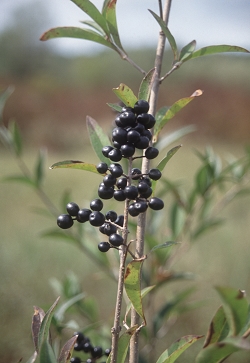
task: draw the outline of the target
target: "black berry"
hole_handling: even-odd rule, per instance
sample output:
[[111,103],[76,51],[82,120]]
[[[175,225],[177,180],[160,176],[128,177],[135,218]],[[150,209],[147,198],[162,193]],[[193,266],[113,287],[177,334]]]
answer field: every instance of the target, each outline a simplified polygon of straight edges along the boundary
[[126,197],[124,191],[125,190],[120,189],[119,190],[115,190],[113,194],[114,199],[118,201],[125,201]]
[[99,346],[95,346],[91,352],[92,357],[95,358],[100,358],[103,354],[103,349]]
[[111,174],[106,175],[103,179],[103,182],[106,187],[110,187],[115,185],[116,183],[116,178]]
[[90,202],[90,206],[91,210],[96,211],[101,211],[103,207],[103,202],[99,199],[95,199]]
[[116,186],[120,189],[124,189],[127,185],[127,179],[126,177],[123,177],[119,178],[116,182]]
[[120,235],[116,233],[109,236],[109,241],[113,246],[118,247],[122,245],[124,240],[123,241],[123,237]]
[[98,196],[102,199],[110,199],[112,198],[114,194],[114,190],[113,187],[107,187],[103,184],[100,184],[98,190]]
[[124,215],[119,215],[115,221],[114,223],[120,226],[121,227],[123,227],[124,221]]
[[115,211],[111,210],[107,212],[105,216],[107,220],[111,220],[109,221],[114,222],[117,218],[117,213]]
[[113,147],[111,146],[106,146],[102,148],[102,154],[106,157],[108,158],[108,155],[111,150],[113,150]]
[[152,180],[159,180],[161,178],[162,174],[160,171],[161,170],[155,169],[150,169],[148,175]]
[[156,148],[152,147],[148,147],[146,151],[145,152],[145,157],[148,159],[153,159],[157,157],[159,153],[159,150]]
[[83,223],[89,221],[89,215],[91,214],[91,210],[89,209],[80,209],[78,213],[77,218],[76,218],[78,222]]
[[122,159],[122,155],[120,150],[118,149],[114,149],[116,148],[112,149],[108,154],[108,158],[112,161],[115,161],[116,162],[121,160]]
[[124,193],[126,197],[126,198],[131,199],[136,199],[136,198],[138,195],[138,188],[135,186],[131,185],[126,187],[125,186]]
[[98,245],[98,249],[102,252],[107,252],[110,248],[111,247],[109,243],[107,242],[100,242]]
[[147,101],[143,100],[139,100],[135,103],[134,107],[134,111],[137,115],[143,113],[147,113],[149,110],[149,103]]
[[111,174],[116,177],[116,178],[121,176],[123,174],[123,170],[121,165],[117,163],[114,163],[110,165],[109,168]]
[[72,217],[68,214],[61,214],[63,215],[59,215],[57,219],[57,224],[60,228],[65,229],[67,229],[73,226],[73,222],[74,224]]
[[164,208],[164,203],[160,198],[154,197],[149,200],[148,205],[151,209],[156,210],[160,210]]
[[89,220],[90,224],[96,227],[100,227],[105,221],[105,217],[101,212],[97,211],[93,211],[89,216]]
[[107,173],[106,172],[108,169],[108,165],[104,162],[99,163],[96,167],[97,171],[101,174]]
[[69,215],[72,216],[77,216],[78,212],[80,208],[79,207],[76,203],[72,202],[71,202],[67,204],[66,209]]

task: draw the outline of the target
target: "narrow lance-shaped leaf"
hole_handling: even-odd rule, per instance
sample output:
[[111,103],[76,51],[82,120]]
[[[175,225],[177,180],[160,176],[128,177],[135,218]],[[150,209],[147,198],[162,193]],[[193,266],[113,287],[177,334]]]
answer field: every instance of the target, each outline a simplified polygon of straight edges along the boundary
[[108,25],[109,30],[112,36],[115,43],[118,47],[124,51],[120,40],[117,24],[116,15],[116,6],[117,0],[108,0],[104,2],[102,13]]
[[118,88],[113,88],[113,91],[116,95],[125,105],[130,107],[134,107],[134,105],[137,101],[138,100],[131,89],[127,86],[125,84],[121,83]]
[[[118,343],[117,362],[122,363],[124,363],[126,359],[129,343],[131,338],[134,334],[135,333],[137,328],[138,328],[138,325],[134,326],[129,329],[119,337]],[[106,362],[106,363],[110,363],[111,361],[111,354],[110,354]]]
[[222,306],[220,306],[213,318],[210,324],[205,340],[203,347],[204,348],[211,344],[218,342],[224,339],[228,335],[229,331],[229,326],[226,317],[224,309]]
[[130,263],[127,266],[124,282],[126,292],[128,297],[137,313],[141,316],[145,324],[145,319],[142,305],[141,290],[141,286],[140,282],[141,276],[141,269],[144,259],[140,259],[142,260],[134,260]]
[[73,160],[66,160],[64,161],[58,162],[53,164],[50,168],[51,169],[65,168],[82,170],[89,171],[94,173],[98,173],[95,165],[81,161]]
[[15,121],[11,121],[9,125],[9,129],[11,133],[12,137],[13,146],[16,156],[21,156],[22,152],[22,140],[20,130],[16,122]]
[[104,17],[92,2],[88,0],[70,0],[74,3],[89,16],[102,28],[107,35],[109,35],[109,30],[106,21]]
[[181,338],[172,344],[168,349],[163,352],[159,358],[156,363],[171,363],[175,362],[178,357],[188,348],[194,343],[198,340],[202,338],[204,336],[194,335],[188,335]]
[[185,62],[190,59],[192,59],[203,56],[208,55],[216,54],[220,53],[235,52],[239,52],[248,53],[250,52],[246,49],[238,46],[226,45],[213,45],[205,47],[204,47],[194,52],[184,59],[183,58],[183,62]]
[[75,27],[56,27],[58,28],[53,28],[49,30],[42,35],[40,39],[42,41],[44,41],[56,38],[65,38],[65,37],[81,39],[92,41],[101,44],[114,50],[116,50],[116,49],[112,43],[108,41],[103,37],[100,34],[88,29],[86,29]]
[[118,113],[122,112],[122,107],[120,105],[112,103],[107,103],[107,105],[115,111],[119,112]]
[[53,350],[47,339],[43,340],[41,345],[39,357],[39,363],[57,363],[57,361]]
[[67,341],[62,348],[60,354],[58,358],[58,363],[66,363],[70,362],[70,360],[72,356],[72,352],[74,348],[74,346],[77,340],[78,336],[74,336]]
[[100,35],[104,36],[105,34],[102,28],[95,22],[91,20],[84,20],[86,21],[81,21],[81,23],[89,26],[97,31],[99,31],[97,32],[101,34]]
[[161,118],[159,118],[157,122],[156,122],[153,140],[154,144],[157,141],[159,133],[166,124],[171,119],[182,109],[190,102],[195,98],[202,95],[204,91],[200,90],[196,90],[190,97],[183,98],[175,102],[167,111]]
[[39,349],[41,349],[41,346],[43,342],[48,340],[49,336],[49,331],[53,313],[60,298],[59,296],[50,308],[46,313],[42,321],[42,322],[39,333],[38,342]]
[[233,353],[242,350],[250,350],[250,343],[244,339],[243,339],[239,337],[228,337],[222,341],[210,345],[204,349],[202,349],[196,358],[195,363],[222,363],[228,357]]
[[224,308],[228,323],[230,327],[231,334],[236,335],[239,333],[246,323],[248,315],[248,303],[244,291],[238,290],[233,288],[217,287],[216,289],[222,299]]
[[31,331],[32,329],[32,335],[33,341],[35,348],[36,352],[39,352],[39,333],[42,321],[45,315],[45,312],[40,308],[36,306],[34,306],[34,312],[32,320],[32,326]]
[[143,79],[140,86],[138,97],[139,100],[144,100],[149,101],[150,93],[154,77],[156,68],[154,68],[150,70]]
[[179,61],[183,61],[183,60],[191,55],[192,55],[195,50],[196,46],[196,41],[194,40],[192,41],[182,48],[180,52]]
[[100,160],[107,163],[107,159],[102,153],[102,147],[110,145],[110,141],[107,135],[103,130],[99,124],[92,118],[89,116],[87,116],[86,119],[89,136],[92,146],[96,154]]
[[164,34],[168,40],[169,43],[172,49],[174,57],[174,60],[177,61],[178,59],[178,54],[177,47],[175,39],[162,19],[156,14],[151,10],[148,11],[154,16],[154,17],[159,24]]
[[168,241],[166,242],[165,242],[161,244],[155,246],[151,249],[150,253],[151,253],[156,250],[161,249],[167,248],[177,244],[179,242],[172,241]]

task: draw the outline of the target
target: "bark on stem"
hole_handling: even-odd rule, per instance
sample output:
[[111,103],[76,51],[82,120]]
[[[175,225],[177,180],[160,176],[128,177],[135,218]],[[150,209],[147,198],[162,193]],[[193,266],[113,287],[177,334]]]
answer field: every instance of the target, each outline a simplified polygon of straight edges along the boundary
[[[161,70],[164,53],[166,37],[162,31],[160,31],[156,53],[155,62],[155,67],[156,69],[155,76],[151,91],[150,98],[150,106],[149,113],[155,115],[156,111],[157,104],[159,91]],[[144,239],[146,223],[146,212],[139,215],[138,220],[136,246],[135,256],[140,259],[144,254]],[[139,331],[132,336],[130,343],[130,350],[129,363],[138,363],[139,357]],[[163,19],[167,26],[169,17],[171,5],[171,0],[166,0],[163,11]],[[134,309],[131,309],[131,327],[136,325],[136,324],[140,325],[140,319],[138,315]],[[148,173],[149,169],[149,160],[143,157],[142,166],[142,173],[144,174]]]

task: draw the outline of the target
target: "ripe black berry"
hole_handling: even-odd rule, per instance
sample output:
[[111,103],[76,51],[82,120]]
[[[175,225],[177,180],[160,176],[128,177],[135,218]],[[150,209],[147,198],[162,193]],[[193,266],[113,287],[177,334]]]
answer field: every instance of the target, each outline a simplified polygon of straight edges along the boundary
[[135,186],[131,185],[126,187],[125,186],[124,193],[126,197],[126,198],[131,199],[136,199],[136,198],[138,195],[138,188]]
[[117,232],[117,227],[114,225],[108,222],[106,222],[101,226],[99,227],[99,231],[104,234],[108,236],[110,236],[112,234]]
[[139,183],[137,187],[140,194],[146,193],[148,191],[149,187],[149,186],[146,182],[142,181],[140,182]]
[[115,185],[116,181],[116,178],[111,174],[106,175],[103,179],[103,182],[106,187],[110,187]]
[[137,115],[143,113],[147,113],[149,110],[149,103],[147,101],[143,100],[139,100],[135,103],[134,107],[134,111]]
[[80,208],[79,207],[76,203],[72,202],[71,202],[67,204],[66,209],[69,215],[72,216],[77,216],[78,212]]
[[155,169],[150,169],[148,175],[152,180],[159,180],[161,178],[162,174],[160,171],[161,170]]
[[148,206],[149,205],[145,202],[147,201],[140,200],[134,203],[134,208],[137,212],[142,213],[143,213],[147,210]]
[[111,210],[107,212],[105,216],[107,220],[111,220],[109,221],[114,222],[117,218],[117,213],[115,211]]
[[123,241],[123,237],[120,235],[116,233],[115,234],[111,234],[109,237],[109,241],[113,246],[118,247],[122,245],[124,240]]
[[111,247],[109,243],[107,242],[100,242],[98,245],[98,249],[102,252],[107,252]]
[[115,221],[114,223],[122,227],[123,227],[124,221],[124,215],[119,215]]
[[84,340],[84,336],[82,332],[76,332],[72,335],[74,336],[78,335],[77,339],[77,343],[79,343],[83,341]]
[[141,170],[137,168],[132,168],[131,173],[132,178],[133,180],[137,180],[140,179],[141,175]]
[[89,216],[89,220],[90,224],[96,227],[100,227],[105,221],[105,217],[101,212],[97,211],[93,211]]
[[95,199],[90,202],[90,206],[91,210],[96,211],[101,211],[103,207],[103,202],[99,199]]
[[114,194],[114,190],[113,187],[107,187],[103,184],[100,184],[98,190],[98,196],[102,199],[110,199],[112,198]]
[[136,142],[135,145],[136,148],[142,150],[142,149],[146,149],[149,145],[149,139],[145,136],[141,136],[139,141]]
[[128,212],[132,217],[135,217],[139,215],[140,213],[135,207],[135,203],[133,203],[129,205]]
[[89,221],[89,215],[91,214],[91,210],[89,209],[80,209],[76,218],[78,222],[83,223]]
[[61,214],[63,215],[59,215],[57,219],[57,224],[60,228],[65,229],[67,229],[73,226],[73,222],[74,224],[72,217],[68,214]]
[[127,185],[127,179],[126,177],[123,177],[119,178],[116,182],[116,186],[120,189],[124,189]]
[[96,346],[96,348],[95,346],[91,352],[92,357],[95,358],[100,358],[103,354],[103,350],[100,346]]
[[111,352],[111,350],[112,349],[108,348],[104,350],[106,351],[103,353],[107,356],[109,356]]
[[116,141],[121,144],[125,144],[127,140],[127,132],[124,128],[120,127],[117,127],[113,129],[112,134],[112,140]]
[[101,174],[107,173],[106,172],[108,169],[108,165],[104,162],[99,163],[96,167],[97,171]]
[[145,157],[148,159],[153,159],[157,157],[159,153],[159,150],[156,148],[152,147],[148,147],[146,151],[145,152]]
[[110,165],[109,168],[111,174],[116,177],[116,178],[121,176],[123,174],[123,170],[121,165],[117,163],[114,163]]
[[132,157],[133,156],[135,152],[135,148],[134,145],[128,143],[123,145],[122,144],[120,151],[121,149],[122,156],[128,158],[128,157]]
[[148,205],[151,209],[156,210],[160,210],[164,208],[164,203],[160,198],[154,197],[149,200]]
[[90,353],[93,349],[93,347],[90,342],[87,342],[83,344],[82,349],[85,353]]
[[122,113],[121,113],[119,117],[120,123],[121,123],[123,127],[129,126],[133,126],[132,127],[136,125],[136,118],[134,113],[130,111],[126,111]]
[[113,194],[114,199],[118,201],[125,201],[126,197],[124,191],[125,190],[120,189],[119,190],[115,190]]
[[136,130],[134,129],[130,129],[132,130],[128,131],[127,136],[127,141],[130,143],[134,143],[140,140],[140,138],[141,134]]
[[112,149],[108,154],[108,158],[112,161],[115,161],[116,162],[121,160],[122,159],[122,155],[120,150],[118,149],[114,149],[116,148]]

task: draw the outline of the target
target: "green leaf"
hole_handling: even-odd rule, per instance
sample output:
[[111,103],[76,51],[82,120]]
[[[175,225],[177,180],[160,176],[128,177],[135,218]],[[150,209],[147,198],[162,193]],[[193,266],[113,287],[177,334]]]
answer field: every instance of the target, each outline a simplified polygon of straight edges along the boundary
[[141,293],[141,269],[144,259],[140,260],[134,260],[130,263],[127,265],[124,282],[126,292],[128,297],[137,313],[141,316],[145,323],[145,319],[143,311]]
[[247,300],[245,296],[245,292],[237,289],[225,287],[216,287],[216,289],[222,299],[224,308],[228,323],[230,327],[230,331],[232,335],[236,335],[242,330],[246,323],[248,315],[248,304]]
[[237,337],[228,337],[222,341],[210,345],[206,348],[201,350],[201,351],[197,356],[195,362],[196,363],[220,363],[224,362],[225,358],[226,358],[231,355],[231,354],[240,350],[250,350],[250,343],[244,339]]
[[134,105],[137,101],[138,100],[131,89],[127,86],[125,84],[121,83],[118,88],[113,88],[113,91],[116,95],[126,106],[130,107],[134,107]]
[[39,153],[35,169],[35,182],[37,187],[41,186],[44,176],[44,166],[46,158],[46,151],[45,149],[41,149],[39,152]]
[[184,59],[183,62],[187,61],[187,60],[196,58],[202,56],[220,53],[233,52],[241,52],[248,53],[250,52],[246,49],[241,47],[229,45],[212,45],[210,46],[204,47],[194,52]]
[[172,241],[168,241],[164,243],[159,245],[154,246],[151,250],[150,253],[158,249],[161,249],[170,247],[179,243]]
[[55,163],[51,166],[50,165],[50,169],[67,168],[82,170],[83,170],[99,174],[97,171],[96,167],[94,164],[90,164],[85,162],[74,160],[67,160],[63,161]]
[[[136,326],[138,325],[134,326],[129,329],[119,337],[118,344],[117,360],[116,361],[120,363],[124,363],[126,359],[129,343],[131,338],[134,334],[135,333],[138,326]],[[110,363],[111,361],[111,354],[110,354],[106,362],[106,363]]]
[[108,103],[106,104],[114,110],[120,113],[122,110],[122,106],[121,106],[117,104],[112,103]]
[[16,156],[21,156],[22,152],[22,140],[20,130],[16,122],[15,121],[11,121],[9,125],[9,129],[11,133],[12,137],[12,140],[13,146]]
[[[100,161],[107,163],[107,159],[102,153],[102,147],[110,145],[110,141],[107,135],[99,125],[94,119],[88,116],[86,117],[87,127],[88,131],[90,140],[93,148]],[[98,174],[97,170],[96,171]]]
[[221,341],[227,337],[229,332],[229,327],[225,313],[224,308],[220,306],[213,318],[210,324],[205,340],[203,348],[207,347],[207,346],[217,342]]
[[183,61],[183,60],[191,55],[193,55],[191,54],[195,51],[196,45],[196,41],[194,40],[192,41],[182,48],[180,53],[179,60],[179,61]]
[[86,21],[81,21],[81,23],[87,25],[91,27],[97,31],[103,36],[105,35],[105,34],[102,28],[95,22],[91,20],[84,20]]
[[156,363],[171,363],[175,362],[178,357],[188,348],[194,343],[198,340],[202,338],[204,336],[194,335],[188,335],[179,339],[171,345],[168,349],[163,352],[159,358]]
[[3,114],[3,112],[6,102],[10,96],[14,91],[14,87],[13,86],[9,86],[5,91],[1,92],[0,97],[0,121],[1,121]]
[[172,132],[168,132],[167,134],[163,135],[162,136],[159,142],[157,142],[157,148],[161,151],[167,147],[171,144],[184,137],[192,132],[196,131],[196,126],[192,125],[187,125],[189,126],[180,127],[182,128],[176,130]]
[[142,100],[149,101],[150,93],[155,74],[156,68],[154,68],[150,70],[143,79],[140,86],[138,97],[139,100]]
[[109,35],[109,30],[107,24],[107,23],[104,17],[92,2],[88,0],[70,0],[74,3],[90,17],[100,26],[107,35]]
[[156,14],[151,10],[148,11],[154,16],[154,17],[159,24],[164,34],[168,40],[169,43],[172,49],[174,57],[174,60],[177,61],[178,59],[178,54],[177,47],[175,39],[171,33],[163,20]]
[[40,350],[39,357],[40,358],[39,363],[57,363],[57,361],[55,355],[51,346],[47,339],[43,340],[41,346]]
[[74,236],[67,233],[59,230],[58,229],[54,229],[46,232],[41,233],[41,237],[50,237],[54,239],[55,238],[63,239],[68,242],[73,242],[77,244],[79,244],[79,243],[78,239],[74,237]]
[[65,312],[73,305],[77,302],[81,300],[85,297],[85,294],[83,293],[81,293],[74,296],[62,304],[57,310],[54,314],[55,319],[58,321],[62,322],[64,318]]
[[49,30],[42,35],[40,39],[42,41],[44,41],[56,38],[63,38],[67,37],[72,38],[83,39],[95,42],[101,44],[114,50],[116,50],[116,49],[112,43],[104,38],[100,34],[93,31],[89,29],[85,29],[76,27],[56,27],[58,28],[53,28]]
[[[155,288],[156,285],[152,285],[154,286],[150,286],[145,288],[141,291],[141,298],[143,298],[154,288]],[[126,316],[127,316],[132,306],[132,305],[131,301],[130,303],[128,303],[126,310]],[[126,322],[126,317],[125,320]]]
[[74,336],[67,341],[62,348],[60,354],[58,358],[58,363],[69,363],[72,356],[72,351],[73,353],[74,346],[77,340],[78,335]]
[[[59,296],[50,308],[46,313],[42,321],[40,329],[38,338],[38,342],[39,350],[41,350],[41,347],[44,342],[49,340],[49,331],[52,318],[56,305],[57,305],[60,298]],[[45,347],[46,348],[45,351],[47,351],[47,348]],[[43,362],[45,363],[45,361]]]
[[104,3],[102,13],[108,25],[109,30],[112,36],[115,43],[118,47],[124,51],[120,40],[117,24],[116,13],[116,6],[117,0],[106,0]]
[[153,139],[153,144],[157,141],[159,133],[166,124],[171,119],[182,109],[190,102],[195,98],[202,95],[204,91],[198,90],[197,90],[189,97],[187,97],[179,100],[174,103],[167,111],[158,121],[155,126],[155,133]]
[[23,183],[28,185],[29,186],[36,187],[36,185],[29,177],[21,175],[16,175],[18,176],[9,176],[2,179],[2,181],[13,182]]

